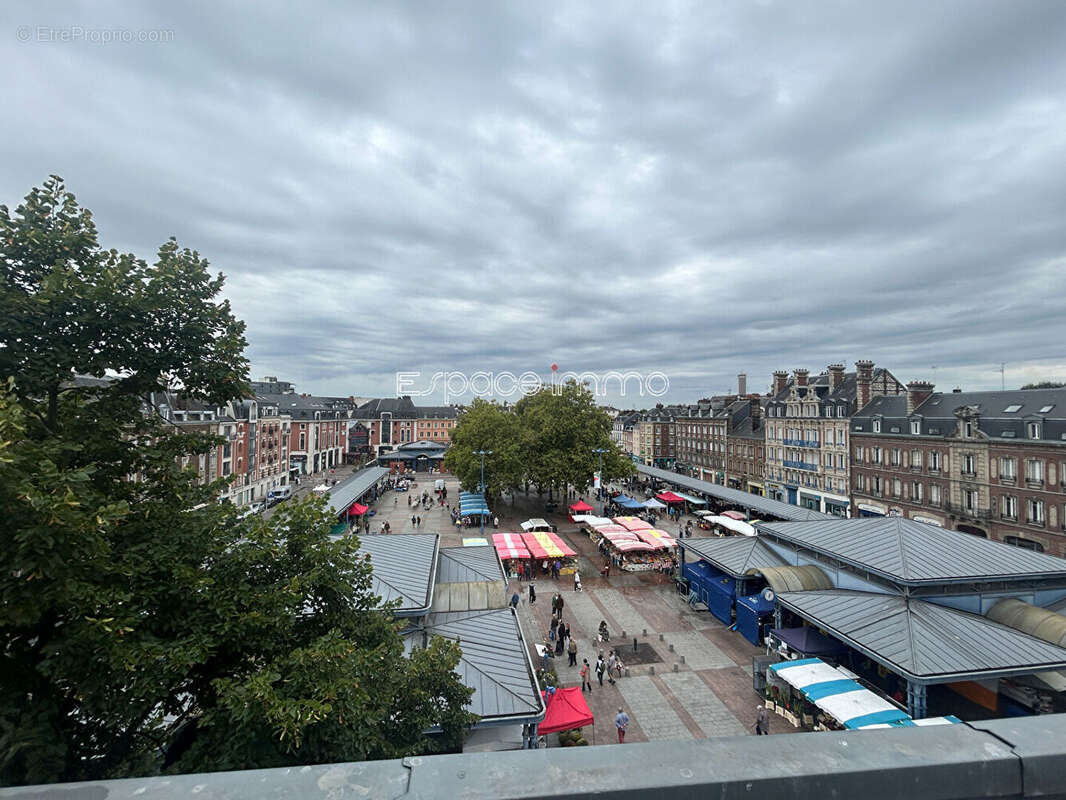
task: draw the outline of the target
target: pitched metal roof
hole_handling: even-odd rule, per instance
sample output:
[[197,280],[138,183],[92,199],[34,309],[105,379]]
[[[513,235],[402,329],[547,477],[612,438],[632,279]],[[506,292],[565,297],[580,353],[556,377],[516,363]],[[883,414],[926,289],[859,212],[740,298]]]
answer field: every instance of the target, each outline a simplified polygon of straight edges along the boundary
[[989,678],[1066,667],[1066,650],[1037,638],[977,615],[896,594],[881,594],[841,590],[782,593],[777,596],[781,604],[897,673],[921,683],[939,683],[978,677]]
[[328,497],[328,508],[335,514],[339,515],[347,511],[353,502],[359,499],[378,481],[389,473],[389,469],[384,467],[367,467],[336,486],[331,488]]
[[[438,635],[459,643],[462,654],[456,670],[465,685],[475,690],[467,709],[487,720],[495,718],[512,718],[515,722],[541,720],[544,714],[544,705],[522,633],[512,608],[484,611],[437,613],[429,615],[424,632],[430,636]],[[422,630],[409,632],[404,638],[408,650],[421,646]]]
[[1066,578],[1066,560],[900,517],[834,519],[816,522],[757,523],[758,532],[793,543],[879,575],[900,584],[911,585],[1058,576]]
[[672,471],[636,464],[638,472],[654,478],[715,497],[724,502],[752,509],[756,512],[789,520],[832,520],[837,518],[826,514],[735,489],[681,475]]
[[437,579],[437,584],[464,582],[494,581],[506,583],[506,576],[494,546],[462,547],[442,548],[439,552]]
[[693,554],[713,564],[726,573],[737,578],[747,575],[750,570],[759,570],[770,567],[784,566],[788,563],[756,537],[736,536],[735,537],[683,539],[678,541],[679,546]]
[[417,616],[426,612],[431,606],[438,554],[439,534],[407,534],[379,535],[370,534],[359,536],[359,557],[369,556],[373,571],[372,591],[386,602],[394,600],[400,600],[399,608],[395,612],[396,616]]

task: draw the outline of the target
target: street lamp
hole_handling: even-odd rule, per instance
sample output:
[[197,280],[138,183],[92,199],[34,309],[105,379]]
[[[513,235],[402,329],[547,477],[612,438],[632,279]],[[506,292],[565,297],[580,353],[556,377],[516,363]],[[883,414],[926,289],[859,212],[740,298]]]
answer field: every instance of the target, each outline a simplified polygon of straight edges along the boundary
[[604,486],[602,464],[603,454],[609,450],[602,448],[595,448],[591,451],[599,455],[599,478],[600,482],[599,491],[599,497],[601,502],[600,515],[602,518],[604,514]]
[[[486,490],[484,478],[484,463],[486,455],[491,455],[493,451],[489,450],[479,450],[472,453],[481,457],[481,476],[480,487],[484,498]],[[484,537],[485,516],[483,513],[479,515],[481,519],[481,536]]]

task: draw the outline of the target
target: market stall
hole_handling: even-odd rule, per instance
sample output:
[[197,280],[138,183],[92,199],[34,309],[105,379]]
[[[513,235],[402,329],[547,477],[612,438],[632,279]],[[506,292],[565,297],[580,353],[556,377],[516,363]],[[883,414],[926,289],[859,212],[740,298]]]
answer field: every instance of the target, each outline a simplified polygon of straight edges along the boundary
[[776,663],[769,666],[767,675],[770,680],[768,690],[775,710],[798,724],[819,729],[868,729],[872,727],[900,727],[914,724],[909,715],[886,699],[861,686],[850,671],[833,667],[816,658]]
[[734,607],[736,599],[736,580],[730,576],[723,574],[706,583],[707,595],[706,603],[712,614],[725,624],[732,624]]
[[741,633],[748,641],[757,646],[762,644],[768,631],[773,623],[773,615],[775,606],[773,590],[767,588],[761,592],[753,595],[737,598],[735,606],[737,632]]
[[535,531],[522,534],[522,540],[534,559],[541,561],[542,568],[545,561],[549,562],[559,561],[561,565],[560,574],[572,574],[576,569],[576,552],[571,548],[555,533],[548,531]]
[[643,541],[649,544],[657,544],[667,549],[671,550],[677,546],[676,539],[664,531],[652,528],[647,529],[640,529],[633,531]]
[[489,544],[488,539],[479,537],[462,538],[462,547],[488,546]]
[[579,501],[569,506],[569,518],[571,522],[576,522],[576,515],[584,515],[590,513],[594,510],[592,506],[580,499]]
[[635,531],[643,529],[650,529],[654,527],[651,524],[643,520],[633,516],[621,516],[613,518],[613,522],[629,531]]
[[574,730],[588,726],[594,731],[594,717],[588,706],[582,690],[577,687],[553,689],[543,692],[546,710],[544,719],[537,725],[537,736]]
[[553,530],[553,526],[542,518],[534,518],[522,522],[520,526],[524,532],[546,531],[549,532]]
[[599,538],[595,536],[595,531],[598,526],[613,525],[613,521],[608,518],[588,514],[586,515],[576,515],[572,518],[574,522],[580,526],[583,532],[595,541]]
[[667,507],[665,504],[653,498],[647,500],[643,503],[643,507],[648,510],[657,511],[661,511]]
[[624,494],[620,494],[612,498],[612,502],[621,508],[637,511],[644,510],[644,504]]
[[770,629],[767,639],[768,648],[787,658],[830,657],[844,655],[848,649],[846,645],[811,626]]
[[655,495],[655,499],[672,506],[677,505],[682,505],[686,502],[683,498],[671,491],[664,491]]
[[721,516],[729,517],[735,520],[741,521],[745,521],[747,519],[747,515],[742,512],[733,510],[728,510],[721,512]]
[[750,536],[756,536],[756,529],[747,522],[739,521],[724,515],[704,515],[699,518],[698,526],[719,536],[739,535]]

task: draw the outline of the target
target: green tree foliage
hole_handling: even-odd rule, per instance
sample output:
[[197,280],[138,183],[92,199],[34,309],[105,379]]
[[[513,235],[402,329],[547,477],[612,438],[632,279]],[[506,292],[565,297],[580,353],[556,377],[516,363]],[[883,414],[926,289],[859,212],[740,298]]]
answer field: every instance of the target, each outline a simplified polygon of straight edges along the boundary
[[632,464],[610,439],[611,420],[605,411],[597,406],[591,391],[585,386],[571,381],[562,386],[546,387],[522,399],[514,407],[503,407],[498,404],[478,399],[462,414],[452,434],[452,445],[445,459],[445,466],[459,477],[465,488],[472,489],[480,481],[480,457],[474,453],[483,449],[493,451],[485,460],[485,480],[490,492],[519,487],[525,480],[549,491],[570,485],[582,488],[591,485],[592,476],[599,466],[599,455],[594,450],[604,448],[603,465],[605,480],[633,475]]
[[[182,456],[206,452],[215,439],[185,432],[150,413],[150,393],[178,384],[188,396],[210,401],[231,398],[246,387],[243,326],[217,296],[223,283],[197,254],[168,241],[153,266],[99,247],[91,217],[54,176],[12,213],[0,206],[0,506],[5,514],[0,544],[0,784],[96,779],[158,772],[166,750],[169,770],[235,769],[397,756],[454,747],[473,718],[462,710],[471,695],[454,674],[459,648],[439,641],[407,660],[396,624],[370,590],[370,565],[356,558],[356,539],[332,540],[321,499],[285,505],[270,520],[238,518],[233,508],[216,504],[222,484],[199,485],[193,472],[179,468]],[[91,387],[72,383],[74,373],[118,377]],[[423,732],[436,724],[443,734],[428,744]]]
[[1019,387],[1023,390],[1032,389],[1053,389],[1066,387],[1066,383],[1053,381],[1043,381],[1041,382],[1032,383]]

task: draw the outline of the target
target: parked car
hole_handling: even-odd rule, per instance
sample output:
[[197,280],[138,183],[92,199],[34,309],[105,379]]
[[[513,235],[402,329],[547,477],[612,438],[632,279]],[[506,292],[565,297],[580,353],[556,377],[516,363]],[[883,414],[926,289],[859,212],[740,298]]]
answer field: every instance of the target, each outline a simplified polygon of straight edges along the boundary
[[291,486],[284,486],[277,489],[273,490],[268,494],[267,505],[268,508],[272,507],[291,498],[293,495],[293,491]]

